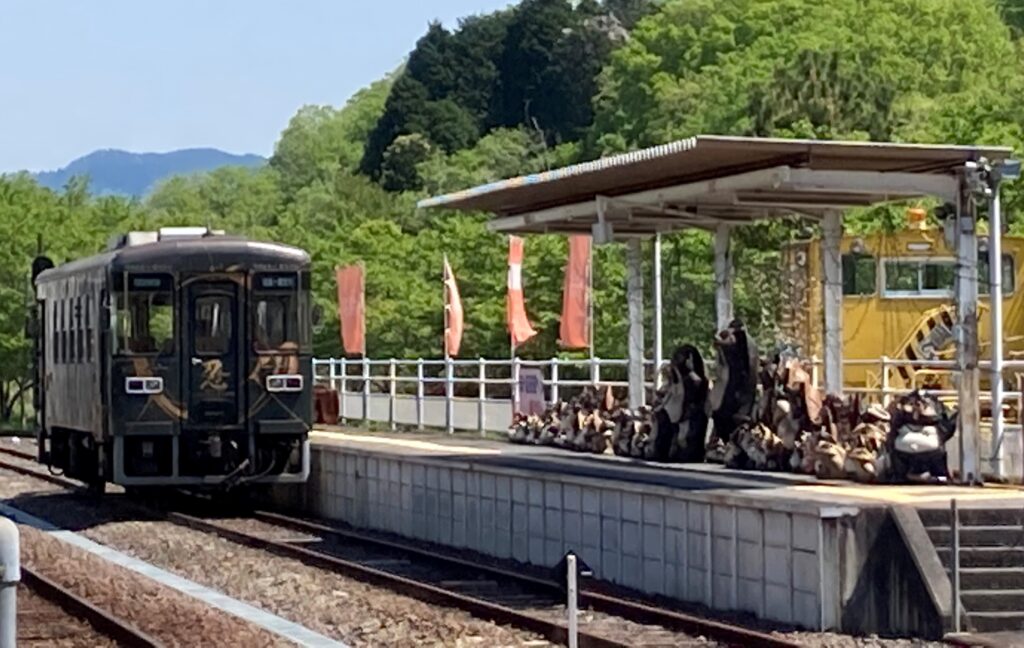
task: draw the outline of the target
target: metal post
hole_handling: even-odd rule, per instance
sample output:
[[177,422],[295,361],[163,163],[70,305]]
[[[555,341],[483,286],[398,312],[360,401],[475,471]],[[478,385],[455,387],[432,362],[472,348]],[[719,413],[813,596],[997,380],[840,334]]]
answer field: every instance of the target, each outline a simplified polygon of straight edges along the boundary
[[890,393],[889,364],[889,357],[884,355],[881,358],[881,387],[883,392],[882,399],[882,403],[887,409],[891,401]]
[[17,644],[17,587],[20,580],[20,562],[19,531],[16,524],[11,520],[5,517],[0,517],[0,648],[15,648]]
[[396,419],[397,385],[397,361],[392,357],[389,362],[389,426],[392,431],[397,430]]
[[364,356],[362,359],[362,377],[363,381],[362,398],[362,408],[363,420],[368,422],[370,419],[370,403],[371,383],[370,385],[371,369],[370,360]]
[[662,256],[661,252],[662,244],[660,233],[655,233],[653,245],[653,340],[654,348],[654,377],[653,382],[656,390],[661,387],[661,369],[664,359],[663,339],[662,286]]
[[551,387],[550,398],[550,402],[554,403],[558,402],[560,396],[559,381],[559,359],[556,357],[551,359],[550,368],[550,383]]
[[598,388],[600,381],[600,360],[595,356],[591,356],[589,360],[590,368],[590,380],[593,387]]
[[336,369],[336,364],[337,360],[333,357],[328,360],[329,378],[329,386],[331,390],[337,391],[338,389]]
[[478,430],[483,437],[486,433],[486,408],[485,404],[486,398],[486,363],[485,359],[481,357],[478,366]]
[[977,243],[975,209],[966,177],[962,176],[958,196],[955,233],[957,264],[956,287],[956,306],[957,316],[956,331],[958,380],[957,385],[959,414],[960,478],[963,483],[981,483],[981,473],[979,434],[979,367]]
[[952,589],[952,598],[954,622],[954,632],[960,633],[961,629],[960,575],[960,547],[958,502],[956,498],[952,498],[950,503],[951,511],[951,557]]
[[517,357],[512,358],[511,375],[511,392],[512,414],[515,415],[518,410],[518,391],[520,379],[521,360]]
[[344,357],[340,359],[341,367],[341,375],[339,395],[339,412],[340,420],[344,423],[347,417],[347,412],[346,397],[348,385],[347,376],[347,361]]
[[446,428],[448,434],[454,434],[454,365],[451,356],[446,356],[445,361],[445,379],[446,383],[445,394]]
[[822,254],[824,285],[823,292],[825,328],[824,343],[824,380],[826,393],[841,396],[843,387],[842,364],[843,327],[842,318],[842,265],[840,245],[843,233],[842,213],[833,210],[826,213],[822,225]]
[[629,404],[631,409],[637,409],[645,403],[644,359],[643,286],[641,239],[631,237],[627,242],[627,293],[629,322],[628,345],[628,368]]
[[1001,446],[1003,441],[1003,370],[1002,263],[1001,240],[1002,219],[998,179],[991,186],[992,193],[989,203],[989,247],[991,338],[991,394],[992,412],[991,435],[991,471],[997,478],[1002,476],[1003,471]]
[[577,580],[577,563],[576,556],[570,553],[566,556],[567,572],[567,585],[568,643],[569,648],[578,648],[578,623],[577,600],[578,595]]
[[425,398],[424,389],[424,383],[425,379],[424,370],[424,359],[420,357],[417,361],[416,413],[417,427],[421,432],[424,428],[424,402]]
[[714,270],[716,294],[716,316],[717,328],[721,330],[725,329],[733,319],[733,294],[732,265],[730,245],[730,226],[726,224],[718,224],[715,229],[714,246]]

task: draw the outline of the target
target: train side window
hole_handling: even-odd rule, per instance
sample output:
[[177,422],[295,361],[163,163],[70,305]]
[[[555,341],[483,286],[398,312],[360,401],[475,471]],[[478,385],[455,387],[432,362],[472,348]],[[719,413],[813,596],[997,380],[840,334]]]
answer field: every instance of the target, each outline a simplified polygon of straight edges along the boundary
[[47,302],[51,315],[51,342],[49,352],[51,361],[54,365],[59,362],[59,330],[58,317],[59,311],[57,299],[52,299]]
[[62,365],[67,362],[67,298],[60,299],[60,357],[59,361]]
[[74,316],[75,314],[74,328],[75,332],[74,359],[75,363],[80,363],[84,361],[84,334],[83,309],[83,300],[81,296],[77,296],[75,299]]
[[92,326],[92,311],[94,299],[90,293],[85,296],[85,309],[84,313],[85,323],[85,337],[86,361],[90,363],[94,361],[93,345],[94,339],[94,334]]
[[954,261],[919,258],[911,259],[884,259],[884,297],[921,297],[930,298],[951,296],[954,287],[956,266]]
[[874,256],[862,254],[847,254],[842,256],[842,271],[843,295],[872,295],[876,289],[876,280],[877,264]]
[[[1002,260],[1002,274],[1001,278],[1003,295],[1011,295],[1015,290],[1015,266],[1013,257],[1010,255],[1003,255]],[[979,294],[987,296],[990,292],[990,270],[988,252],[979,252],[979,264],[978,268],[979,280]]]

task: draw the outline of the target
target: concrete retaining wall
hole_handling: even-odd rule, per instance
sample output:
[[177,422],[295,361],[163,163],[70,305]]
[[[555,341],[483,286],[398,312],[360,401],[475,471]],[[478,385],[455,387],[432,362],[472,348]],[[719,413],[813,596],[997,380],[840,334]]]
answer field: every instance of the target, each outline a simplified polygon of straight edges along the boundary
[[[867,605],[863,564],[877,571],[888,550],[868,562],[865,550],[879,543],[877,523],[866,536],[864,519],[856,508],[826,506],[767,495],[682,490],[632,483],[480,465],[454,459],[381,453],[336,446],[314,446],[311,479],[304,490],[293,490],[291,504],[320,516],[371,529],[539,566],[554,567],[568,549],[576,551],[593,569],[596,577],[646,593],[663,595],[721,610],[747,611],[765,619],[816,629],[840,629],[852,619],[873,618],[868,610],[851,610],[849,604]],[[901,621],[885,614],[885,627],[868,631],[901,631]],[[900,540],[898,534],[882,543]]]

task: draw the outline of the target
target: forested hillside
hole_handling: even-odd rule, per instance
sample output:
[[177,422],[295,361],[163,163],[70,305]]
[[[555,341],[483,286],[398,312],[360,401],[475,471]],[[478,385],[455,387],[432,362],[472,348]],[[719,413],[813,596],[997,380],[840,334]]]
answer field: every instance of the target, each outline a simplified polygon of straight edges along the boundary
[[[281,134],[270,163],[261,169],[222,169],[203,176],[167,180],[145,202],[90,198],[74,186],[59,195],[21,176],[0,180],[0,247],[5,253],[0,339],[4,377],[15,377],[25,364],[21,334],[25,279],[37,232],[44,233],[47,250],[59,259],[96,250],[111,230],[199,222],[300,245],[315,254],[317,297],[330,313],[334,305],[333,266],[363,260],[367,268],[368,351],[373,357],[438,356],[441,352],[442,309],[441,258],[447,252],[460,284],[468,317],[463,355],[502,356],[509,350],[504,324],[505,243],[485,228],[483,217],[414,210],[417,198],[699,133],[942,142],[1009,144],[1024,152],[1024,79],[1020,35],[1024,17],[1022,0],[604,0],[526,0],[513,9],[465,19],[455,31],[431,24],[401,69],[357,94],[344,107],[302,106]],[[710,241],[704,233],[675,234],[664,242],[666,344],[692,340],[703,346],[712,334],[714,315]],[[796,221],[741,229],[735,254],[737,311],[764,340],[772,338],[778,298],[775,282],[779,244],[807,228]],[[524,275],[527,309],[541,333],[520,350],[524,356],[555,354],[566,243],[557,237],[533,237],[527,240]],[[597,353],[604,357],[622,357],[626,349],[623,251],[613,246],[597,249]],[[859,213],[851,227],[879,227],[903,217],[897,209]],[[318,353],[340,354],[337,325],[330,321],[318,337]],[[1017,189],[1009,188],[1006,202],[1012,218],[1020,204]]]

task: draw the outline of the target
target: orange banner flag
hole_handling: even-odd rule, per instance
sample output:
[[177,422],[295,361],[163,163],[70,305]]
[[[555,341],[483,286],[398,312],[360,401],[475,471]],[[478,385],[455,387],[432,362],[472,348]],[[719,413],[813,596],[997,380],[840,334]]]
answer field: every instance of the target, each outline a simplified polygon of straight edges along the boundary
[[340,322],[340,332],[345,353],[349,355],[365,355],[365,296],[364,269],[360,264],[346,267],[337,267],[336,272],[339,324]]
[[583,235],[569,236],[569,255],[564,277],[563,300],[560,328],[560,346],[569,349],[581,349],[588,348],[590,344],[590,301],[591,245],[591,237]]
[[444,280],[446,300],[445,337],[445,355],[454,357],[458,355],[461,343],[464,325],[464,314],[458,287],[446,255],[444,261]]
[[526,312],[523,292],[522,277],[522,266],[524,250],[524,242],[522,238],[513,236],[509,240],[509,263],[507,289],[507,324],[513,346],[520,346],[538,333],[530,323]]

